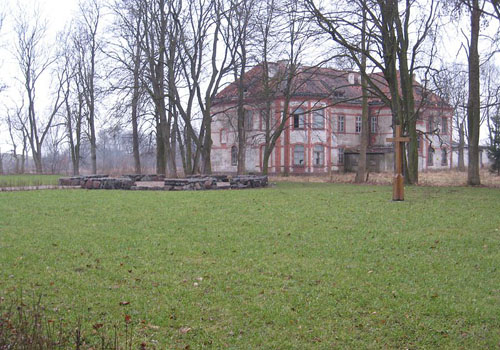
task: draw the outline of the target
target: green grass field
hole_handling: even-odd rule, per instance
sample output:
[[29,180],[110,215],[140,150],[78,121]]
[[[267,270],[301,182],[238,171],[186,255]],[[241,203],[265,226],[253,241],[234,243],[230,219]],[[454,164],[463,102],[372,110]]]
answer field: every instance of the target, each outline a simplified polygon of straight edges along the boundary
[[130,315],[136,341],[171,349],[407,349],[492,349],[500,347],[500,190],[483,188],[442,188],[418,187],[406,188],[406,202],[391,203],[391,187],[320,184],[280,183],[276,188],[237,191],[163,192],[59,190],[0,193],[0,296],[7,300],[21,291],[40,295],[48,313],[72,323],[79,319],[87,329],[94,323],[113,324]]
[[0,188],[11,187],[25,187],[29,186],[52,185],[58,185],[58,180],[62,175],[31,175],[25,174],[23,175],[0,175]]

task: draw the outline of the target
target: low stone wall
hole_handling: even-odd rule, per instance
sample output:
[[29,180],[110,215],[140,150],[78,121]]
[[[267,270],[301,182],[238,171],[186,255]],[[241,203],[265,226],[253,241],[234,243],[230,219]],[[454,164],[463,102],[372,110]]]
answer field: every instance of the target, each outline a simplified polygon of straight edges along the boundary
[[61,186],[79,186],[86,189],[112,189],[135,190],[167,190],[171,191],[188,190],[206,190],[229,189],[239,189],[267,187],[268,183],[268,176],[243,175],[239,176],[215,175],[201,175],[191,176],[187,178],[178,178],[172,179],[166,178],[162,175],[135,175],[131,174],[118,178],[112,178],[107,175],[78,176],[58,179]]
[[59,185],[62,186],[81,186],[83,187],[88,180],[103,178],[107,178],[110,176],[108,175],[81,175],[83,176],[64,177],[59,179]]

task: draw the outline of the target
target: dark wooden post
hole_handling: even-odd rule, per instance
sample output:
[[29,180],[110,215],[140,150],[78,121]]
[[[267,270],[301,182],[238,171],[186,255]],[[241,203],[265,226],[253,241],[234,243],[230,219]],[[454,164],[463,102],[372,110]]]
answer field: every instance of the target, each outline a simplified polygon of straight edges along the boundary
[[395,137],[393,138],[387,138],[386,141],[394,143],[395,159],[395,171],[393,181],[393,201],[404,201],[404,179],[402,171],[403,167],[403,162],[402,143],[411,141],[409,137],[401,137],[401,126],[396,124]]

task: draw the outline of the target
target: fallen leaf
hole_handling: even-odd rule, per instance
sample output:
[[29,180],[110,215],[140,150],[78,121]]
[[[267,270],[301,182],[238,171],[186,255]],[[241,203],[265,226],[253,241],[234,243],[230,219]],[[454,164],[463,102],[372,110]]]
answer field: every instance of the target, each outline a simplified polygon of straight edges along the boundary
[[192,330],[192,329],[193,328],[189,327],[185,326],[187,327],[181,327],[179,330],[180,333],[182,334],[186,334]]
[[128,301],[122,301],[118,303],[120,304],[118,305],[123,306],[128,305],[131,303]]
[[97,330],[103,327],[103,324],[101,323],[97,323],[92,326],[95,330]]
[[129,315],[125,315],[125,317],[124,318],[126,323],[130,323],[131,321],[131,316]]

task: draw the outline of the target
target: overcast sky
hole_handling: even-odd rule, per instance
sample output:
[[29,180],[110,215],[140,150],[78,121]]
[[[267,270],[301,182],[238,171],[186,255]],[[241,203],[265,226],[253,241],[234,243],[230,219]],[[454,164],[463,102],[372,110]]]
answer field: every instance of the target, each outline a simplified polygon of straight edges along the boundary
[[[2,73],[0,76],[0,80],[3,84],[7,84],[9,88],[0,97],[0,149],[4,152],[9,151],[7,127],[2,121],[5,114],[6,106],[12,106],[13,100],[18,98],[18,93],[19,89],[16,77],[19,73],[18,67],[13,56],[15,35],[13,31],[13,26],[14,18],[19,12],[20,8],[25,9],[28,13],[36,8],[40,9],[41,18],[46,19],[48,27],[46,41],[53,44],[55,40],[57,33],[62,30],[71,19],[78,7],[78,0],[0,0],[2,4],[0,11],[5,14],[5,20],[0,35],[0,65]],[[40,95],[42,87],[40,83]]]

